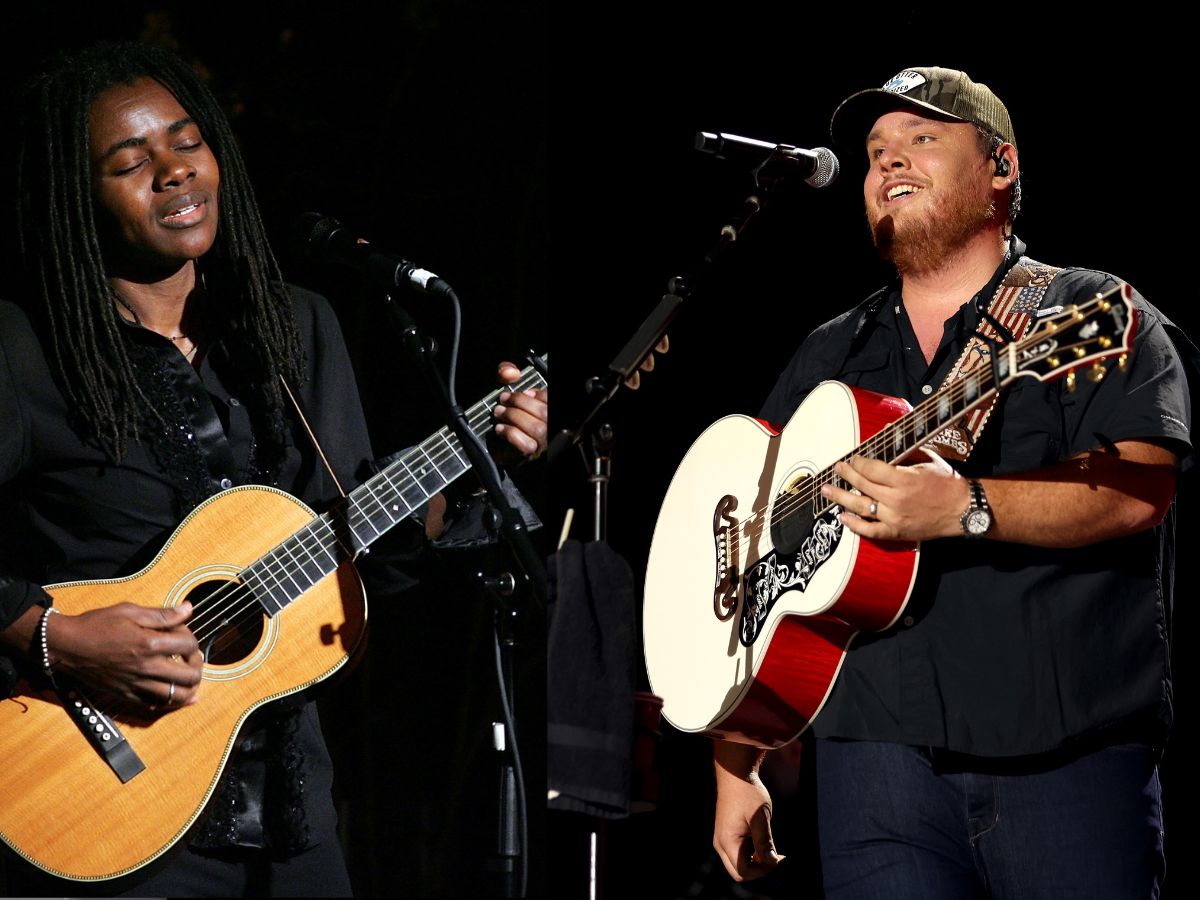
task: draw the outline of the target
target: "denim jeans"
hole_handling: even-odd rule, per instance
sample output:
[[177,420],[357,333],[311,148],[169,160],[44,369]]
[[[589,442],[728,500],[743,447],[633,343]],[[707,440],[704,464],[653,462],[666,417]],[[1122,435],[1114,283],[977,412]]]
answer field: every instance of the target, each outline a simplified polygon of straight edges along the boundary
[[822,870],[827,900],[953,900],[1035,898],[1074,898],[1128,900],[1157,896],[1165,872],[1160,791],[1155,753],[1144,745],[1117,745],[1071,759],[996,762],[897,744],[854,741],[818,740],[815,757]]

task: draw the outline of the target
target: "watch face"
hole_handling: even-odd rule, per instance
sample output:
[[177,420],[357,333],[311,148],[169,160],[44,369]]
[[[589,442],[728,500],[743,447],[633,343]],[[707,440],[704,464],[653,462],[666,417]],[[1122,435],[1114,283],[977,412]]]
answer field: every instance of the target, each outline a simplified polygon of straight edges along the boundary
[[988,530],[991,524],[991,516],[988,511],[980,509],[970,510],[966,518],[966,530],[973,535],[982,535]]

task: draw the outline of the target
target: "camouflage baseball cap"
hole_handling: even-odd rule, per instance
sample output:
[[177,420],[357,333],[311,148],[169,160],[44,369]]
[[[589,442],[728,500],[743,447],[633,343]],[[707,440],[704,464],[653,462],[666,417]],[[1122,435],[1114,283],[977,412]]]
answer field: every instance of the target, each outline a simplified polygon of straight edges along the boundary
[[854,94],[841,103],[835,111],[830,124],[831,137],[838,146],[847,150],[861,148],[870,127],[880,115],[904,105],[934,112],[958,121],[970,122],[988,129],[1001,137],[1004,141],[1015,144],[1010,117],[1005,106],[985,84],[973,82],[963,71],[938,67],[905,69],[888,80],[882,87],[869,89]]

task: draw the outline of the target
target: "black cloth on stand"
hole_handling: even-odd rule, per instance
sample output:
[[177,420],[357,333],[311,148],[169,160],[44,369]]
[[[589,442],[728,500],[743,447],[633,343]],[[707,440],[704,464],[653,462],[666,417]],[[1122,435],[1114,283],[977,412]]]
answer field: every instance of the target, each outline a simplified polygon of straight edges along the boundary
[[549,808],[619,819],[629,814],[631,805],[635,674],[635,592],[631,566],[605,542],[566,541],[548,564],[549,600],[547,718]]

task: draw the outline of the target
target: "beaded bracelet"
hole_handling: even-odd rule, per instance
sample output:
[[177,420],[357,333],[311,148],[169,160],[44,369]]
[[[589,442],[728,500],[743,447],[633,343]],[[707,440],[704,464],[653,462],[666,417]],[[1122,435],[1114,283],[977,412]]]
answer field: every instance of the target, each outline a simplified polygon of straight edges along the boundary
[[52,606],[47,606],[42,614],[39,626],[40,640],[42,652],[42,664],[44,672],[50,679],[53,684],[54,678],[50,661],[47,637],[47,626],[49,618],[52,613],[58,613],[61,611]]

